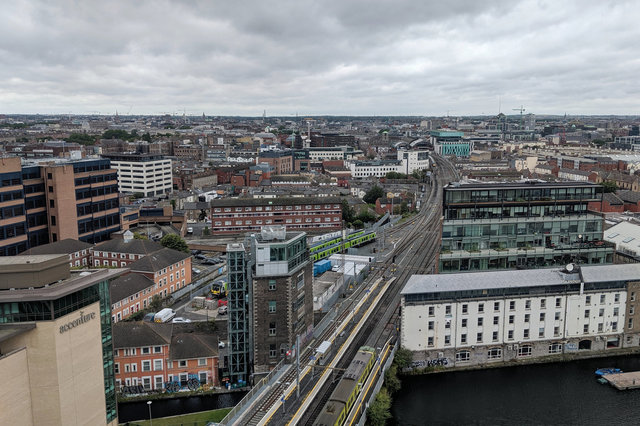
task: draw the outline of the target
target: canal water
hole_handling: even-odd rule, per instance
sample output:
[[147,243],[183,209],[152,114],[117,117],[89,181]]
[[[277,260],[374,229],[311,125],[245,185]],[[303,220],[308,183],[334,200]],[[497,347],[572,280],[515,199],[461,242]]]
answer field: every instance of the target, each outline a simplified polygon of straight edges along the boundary
[[[214,394],[198,396],[167,399],[153,400],[151,407],[152,418],[172,416],[196,412],[232,407],[236,405],[244,396],[247,392],[233,392],[229,393]],[[118,403],[118,417],[120,423],[125,423],[131,421],[149,419],[149,409],[146,401],[142,401]]]
[[640,425],[640,390],[619,391],[607,384],[603,385],[597,382],[594,372],[597,368],[616,367],[628,371],[640,371],[640,355],[582,360],[562,363],[527,365],[483,370],[403,377],[402,388],[394,397],[392,412],[395,425]]

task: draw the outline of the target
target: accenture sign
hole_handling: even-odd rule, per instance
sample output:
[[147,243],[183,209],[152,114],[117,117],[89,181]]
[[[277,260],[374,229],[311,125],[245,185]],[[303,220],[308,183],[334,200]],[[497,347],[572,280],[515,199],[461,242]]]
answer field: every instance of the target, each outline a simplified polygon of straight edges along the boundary
[[80,311],[80,317],[61,326],[60,327],[60,332],[61,334],[69,330],[87,322],[94,319],[96,315],[95,312],[87,313],[89,314],[84,314],[83,311]]

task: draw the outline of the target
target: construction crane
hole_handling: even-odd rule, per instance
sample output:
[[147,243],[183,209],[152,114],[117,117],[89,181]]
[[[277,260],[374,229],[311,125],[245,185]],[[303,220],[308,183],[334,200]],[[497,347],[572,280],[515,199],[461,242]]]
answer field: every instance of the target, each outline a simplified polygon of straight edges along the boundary
[[512,109],[512,110],[521,112],[520,113],[520,130],[524,129],[523,128],[523,113],[525,110],[521,104],[521,107],[516,109]]

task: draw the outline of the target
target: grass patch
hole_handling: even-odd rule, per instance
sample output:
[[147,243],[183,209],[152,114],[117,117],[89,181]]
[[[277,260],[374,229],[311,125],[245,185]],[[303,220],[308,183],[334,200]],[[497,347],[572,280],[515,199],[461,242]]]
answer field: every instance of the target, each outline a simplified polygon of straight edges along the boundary
[[[153,426],[176,426],[180,425],[199,426],[203,426],[210,422],[219,422],[233,409],[232,407],[201,412],[169,417],[159,418],[153,418]],[[134,426],[149,426],[152,424],[147,420],[141,420],[126,423],[122,423],[125,425]]]

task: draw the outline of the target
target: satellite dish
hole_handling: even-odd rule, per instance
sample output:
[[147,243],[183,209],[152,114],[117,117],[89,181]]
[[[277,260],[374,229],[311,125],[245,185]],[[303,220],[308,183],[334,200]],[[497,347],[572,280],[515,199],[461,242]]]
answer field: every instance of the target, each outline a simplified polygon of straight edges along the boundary
[[568,272],[572,272],[574,270],[574,266],[571,262],[570,264],[567,264],[566,269]]

